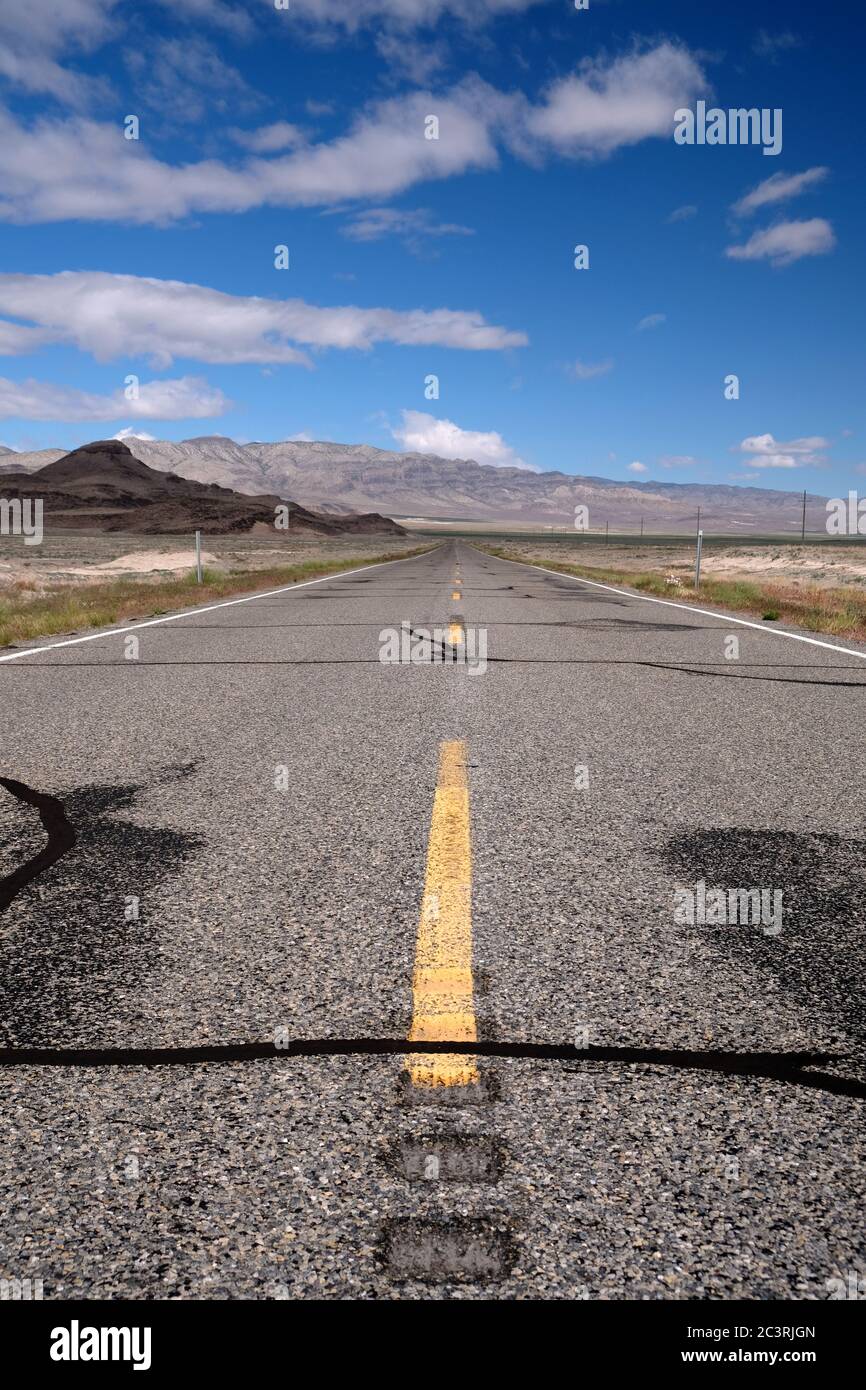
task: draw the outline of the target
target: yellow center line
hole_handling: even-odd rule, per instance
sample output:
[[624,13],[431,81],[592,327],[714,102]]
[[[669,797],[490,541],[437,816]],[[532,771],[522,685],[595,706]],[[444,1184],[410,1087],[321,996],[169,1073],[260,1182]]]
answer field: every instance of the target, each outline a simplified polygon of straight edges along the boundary
[[[473,993],[471,905],[471,859],[468,786],[466,766],[467,750],[464,739],[441,743],[438,776],[431,819],[425,883],[418,928],[413,986],[413,1015],[409,1041],[476,1041],[477,1035]],[[458,1054],[414,1054],[407,1056],[407,1069],[413,1085],[424,1087],[471,1085],[480,1080],[475,1058]]]
[[449,624],[449,635],[448,640],[450,645],[455,646],[462,645],[464,639],[463,634],[463,629],[460,623],[453,622]]
[[461,593],[458,589],[452,592],[452,600],[461,600]]

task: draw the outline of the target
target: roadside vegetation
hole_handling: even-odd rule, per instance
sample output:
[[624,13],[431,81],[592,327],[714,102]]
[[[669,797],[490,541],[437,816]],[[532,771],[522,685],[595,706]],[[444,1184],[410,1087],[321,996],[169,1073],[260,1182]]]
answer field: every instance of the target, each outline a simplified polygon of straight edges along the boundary
[[519,554],[505,547],[481,546],[491,554],[505,559],[539,564],[545,569],[614,585],[674,601],[720,608],[759,620],[776,621],[810,631],[866,641],[866,590],[853,586],[835,587],[744,579],[702,578],[699,590],[685,575],[670,576],[660,571],[638,571],[596,566],[583,566],[533,558],[527,551]]
[[33,597],[34,584],[26,580],[16,582],[0,596],[0,646],[119,624],[127,620],[149,618],[218,600],[282,586],[391,560],[410,558],[434,548],[427,545],[395,553],[322,561],[310,560],[290,565],[227,573],[204,570],[202,584],[197,583],[194,572],[178,577],[153,580],[126,578],[89,584],[69,585]]

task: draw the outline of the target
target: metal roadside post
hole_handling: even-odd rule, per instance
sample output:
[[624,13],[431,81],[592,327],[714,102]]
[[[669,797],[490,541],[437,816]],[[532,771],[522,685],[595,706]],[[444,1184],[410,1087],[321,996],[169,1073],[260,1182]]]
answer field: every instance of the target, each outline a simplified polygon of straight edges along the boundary
[[201,531],[196,529],[195,536],[196,577],[197,583],[203,583],[201,549]]

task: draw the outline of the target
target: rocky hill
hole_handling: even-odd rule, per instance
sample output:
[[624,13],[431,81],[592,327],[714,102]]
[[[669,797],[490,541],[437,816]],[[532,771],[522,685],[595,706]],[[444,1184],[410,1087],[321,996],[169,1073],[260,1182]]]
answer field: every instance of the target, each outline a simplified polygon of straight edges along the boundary
[[405,533],[394,521],[374,513],[342,516],[320,515],[290,499],[285,490],[265,495],[248,495],[211,482],[200,482],[149,466],[140,460],[123,441],[95,441],[27,472],[20,467],[21,455],[3,456],[18,463],[18,468],[0,473],[0,497],[42,498],[46,524],[53,527],[172,535],[199,529],[208,534],[274,530],[275,510],[281,503],[289,503],[289,529],[329,535],[369,532]]

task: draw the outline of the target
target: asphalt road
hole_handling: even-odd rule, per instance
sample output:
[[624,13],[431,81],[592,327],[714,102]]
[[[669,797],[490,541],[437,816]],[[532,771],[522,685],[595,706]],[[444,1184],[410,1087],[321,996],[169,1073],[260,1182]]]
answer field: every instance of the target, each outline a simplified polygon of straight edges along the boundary
[[[138,660],[117,634],[0,662],[2,775],[62,803],[44,814],[71,823],[77,841],[16,891],[0,916],[1,1278],[42,1280],[45,1298],[355,1298],[824,1299],[866,1272],[863,1244],[864,725],[866,648],[840,652],[494,559],[461,542],[420,557],[138,628]],[[414,1086],[401,1048],[413,1025],[413,978],[435,814],[442,815],[438,871],[447,878],[462,790],[436,792],[443,743],[465,770],[471,831],[471,988],[480,1054],[470,1085]],[[404,622],[426,629],[486,630],[489,665],[380,663],[381,633]],[[675,890],[761,888],[782,893],[781,927],[677,921]],[[0,789],[0,877],[16,874],[47,842],[37,808]],[[123,1064],[78,1065],[74,1049],[128,1050]],[[275,1037],[307,1040],[309,1055],[267,1051]],[[37,1065],[16,1054],[30,1047],[51,1053]]]

